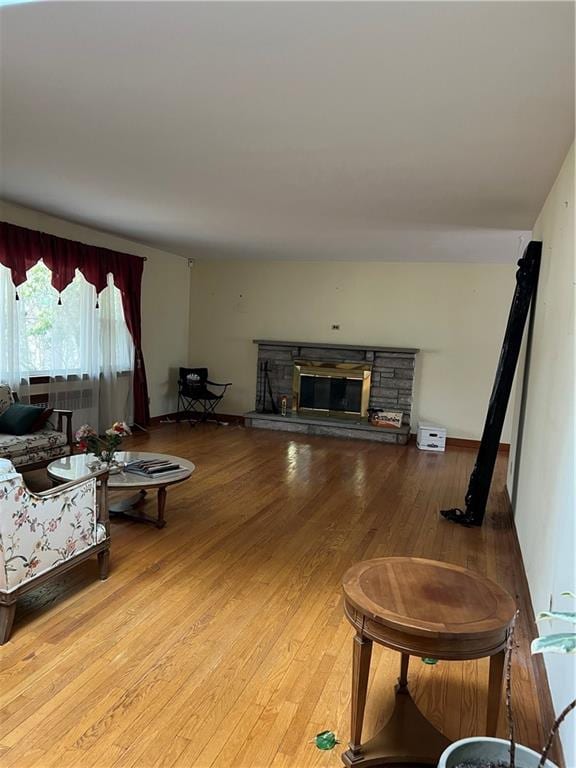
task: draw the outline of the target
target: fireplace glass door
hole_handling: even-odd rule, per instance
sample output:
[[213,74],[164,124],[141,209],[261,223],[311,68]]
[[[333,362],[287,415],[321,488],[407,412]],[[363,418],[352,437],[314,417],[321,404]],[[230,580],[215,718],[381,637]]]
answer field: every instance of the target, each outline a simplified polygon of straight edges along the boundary
[[371,374],[371,365],[364,363],[321,361],[295,361],[294,367],[293,410],[310,414],[366,418],[370,390]]
[[302,374],[300,384],[300,407],[306,409],[347,413],[361,415],[362,388],[362,379]]

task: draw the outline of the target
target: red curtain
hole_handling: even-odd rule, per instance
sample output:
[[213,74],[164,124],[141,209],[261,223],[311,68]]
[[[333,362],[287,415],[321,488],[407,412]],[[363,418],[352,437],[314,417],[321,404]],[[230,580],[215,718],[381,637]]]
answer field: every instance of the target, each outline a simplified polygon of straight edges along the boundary
[[147,424],[149,420],[149,407],[146,374],[141,345],[141,286],[144,260],[139,257],[77,242],[20,227],[0,221],[0,263],[11,270],[14,284],[18,288],[26,279],[26,272],[41,259],[52,272],[52,285],[59,293],[74,280],[76,268],[82,273],[86,280],[95,286],[97,294],[107,286],[107,274],[112,273],[115,284],[121,292],[125,319],[134,344],[135,352],[134,379],[134,421],[139,424]]

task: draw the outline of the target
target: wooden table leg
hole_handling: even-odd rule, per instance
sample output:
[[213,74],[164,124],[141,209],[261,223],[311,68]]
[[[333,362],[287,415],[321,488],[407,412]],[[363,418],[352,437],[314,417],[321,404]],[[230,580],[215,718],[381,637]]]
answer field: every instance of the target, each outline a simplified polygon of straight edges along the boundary
[[164,517],[165,508],[166,504],[167,492],[166,487],[161,487],[158,489],[157,504],[157,509],[158,513],[156,526],[159,528],[163,528],[166,523]]
[[108,576],[109,570],[110,549],[106,549],[99,552],[98,556],[99,578],[102,580],[106,580]]
[[0,645],[1,645],[8,641],[11,633],[16,607],[16,601],[12,603],[6,604],[0,604]]
[[353,664],[352,687],[351,716],[351,740],[349,746],[353,757],[360,755],[361,739],[367,691],[373,641],[357,633],[353,641]]
[[353,677],[351,721],[351,739],[348,750],[342,754],[342,760],[346,768],[383,768],[383,766],[413,768],[430,768],[437,765],[440,756],[450,743],[448,739],[433,726],[421,713],[411,697],[408,687],[408,671],[410,655],[406,653],[401,654],[400,674],[396,688],[395,705],[392,714],[387,722],[380,731],[366,741],[361,742],[364,711],[365,708],[372,642],[358,633],[354,640]]
[[495,736],[497,730],[499,710],[501,698],[504,667],[506,654],[504,650],[490,657],[487,712],[487,725],[486,732],[487,736]]
[[408,688],[408,677],[407,679],[409,662],[410,657],[409,654],[401,653],[401,663],[400,676],[398,679],[398,684],[396,690],[397,693],[405,693]]

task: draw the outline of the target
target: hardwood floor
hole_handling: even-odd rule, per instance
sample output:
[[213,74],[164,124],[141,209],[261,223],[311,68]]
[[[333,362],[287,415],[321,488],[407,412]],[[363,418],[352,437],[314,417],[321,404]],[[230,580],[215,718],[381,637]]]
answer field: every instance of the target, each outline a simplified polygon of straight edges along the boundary
[[[127,767],[256,766],[260,768],[338,766],[349,735],[350,674],[353,631],[341,612],[340,578],[350,564],[365,558],[395,554],[430,557],[464,565],[493,577],[524,604],[526,595],[516,539],[503,490],[506,456],[499,458],[489,513],[482,529],[466,529],[439,519],[438,509],[461,503],[476,453],[455,447],[442,454],[423,453],[414,446],[401,447],[209,425],[190,429],[186,424],[164,426],[132,439],[133,447],[182,455],[198,464],[191,481],[169,489],[164,530],[128,522],[112,523],[111,577],[99,583],[96,559],[78,567],[58,583],[26,596],[18,606],[12,640],[0,649],[0,761],[2,768]],[[413,663],[408,681],[419,705],[433,723],[452,739],[484,731],[488,662]],[[536,748],[544,741],[533,668],[528,649],[529,619],[525,610],[520,618],[513,684],[518,740]],[[371,734],[388,715],[399,667],[399,655],[375,646],[363,738]],[[343,744],[331,752],[318,751],[312,741],[316,732],[333,729]],[[502,716],[498,734],[506,735]]]

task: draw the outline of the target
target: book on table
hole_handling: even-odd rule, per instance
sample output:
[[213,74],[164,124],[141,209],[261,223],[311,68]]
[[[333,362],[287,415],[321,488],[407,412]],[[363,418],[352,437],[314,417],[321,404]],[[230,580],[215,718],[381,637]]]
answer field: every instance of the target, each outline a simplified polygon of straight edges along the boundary
[[153,459],[149,460],[141,460],[130,462],[125,466],[124,471],[133,474],[135,474],[150,478],[157,478],[181,472],[185,469],[179,464],[171,460]]

